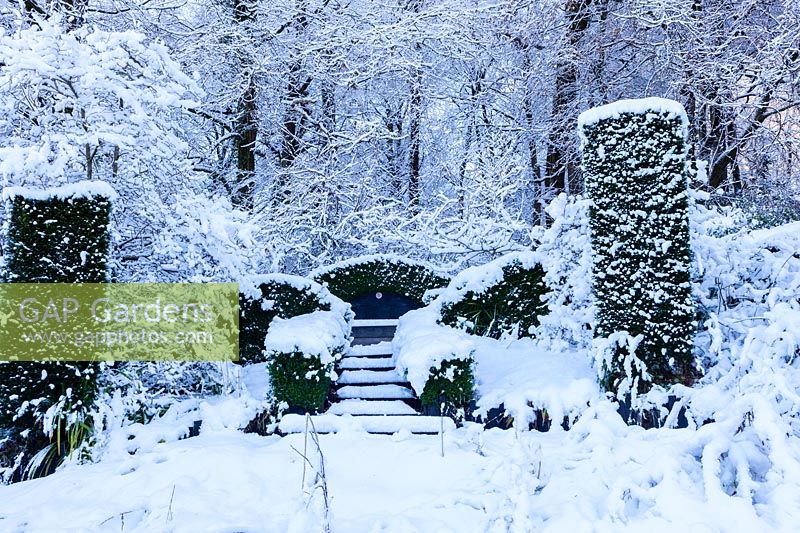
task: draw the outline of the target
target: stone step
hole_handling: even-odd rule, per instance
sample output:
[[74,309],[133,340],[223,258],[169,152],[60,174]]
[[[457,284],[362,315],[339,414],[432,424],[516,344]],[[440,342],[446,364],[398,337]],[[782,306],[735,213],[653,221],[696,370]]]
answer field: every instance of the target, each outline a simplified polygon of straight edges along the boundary
[[401,400],[391,400],[389,401],[381,400],[348,399],[332,404],[326,413],[340,415],[348,414],[356,416],[363,415],[420,415],[417,411]]
[[368,385],[364,386],[346,385],[337,390],[335,395],[340,399],[389,400],[417,399],[414,392],[409,388],[393,384],[384,384],[380,385]]
[[394,358],[390,357],[373,356],[371,357],[356,357],[350,356],[342,359],[339,363],[339,368],[342,370],[361,370],[366,369],[379,370],[377,369],[388,370],[395,368]]
[[399,319],[354,319],[351,323],[353,327],[395,327],[399,324]]
[[352,346],[363,346],[379,344],[387,342],[391,342],[393,337],[389,336],[360,337],[356,337],[354,334],[352,342]]
[[381,338],[392,339],[396,331],[396,326],[389,326],[373,325],[361,326],[353,324],[351,332],[354,339],[365,338]]
[[[359,429],[370,433],[385,434],[393,434],[403,430],[418,434],[438,434],[441,430],[450,431],[455,429],[453,419],[429,416],[360,416],[327,414],[315,415],[311,417],[314,429],[319,433],[333,433],[347,429]],[[283,417],[278,426],[279,432],[285,434],[305,432],[306,426],[306,417],[302,415],[290,414]]]
[[338,378],[337,385],[372,384],[403,384],[407,383],[406,378],[400,375],[394,370],[377,371],[375,370],[344,370]]
[[391,340],[385,340],[374,344],[362,345],[352,345],[345,355],[345,357],[392,357],[392,349]]

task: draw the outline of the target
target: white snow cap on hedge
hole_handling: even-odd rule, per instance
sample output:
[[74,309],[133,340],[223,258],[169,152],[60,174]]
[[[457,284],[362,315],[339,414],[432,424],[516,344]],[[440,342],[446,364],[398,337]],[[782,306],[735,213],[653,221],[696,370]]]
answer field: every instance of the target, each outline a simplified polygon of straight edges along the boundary
[[625,99],[587,110],[580,114],[578,118],[578,130],[583,141],[583,128],[609,118],[617,118],[625,113],[645,114],[651,112],[662,114],[666,113],[671,117],[680,117],[684,128],[688,128],[688,120],[685,109],[679,102],[665,98],[651,97],[640,99]]
[[27,199],[38,200],[77,198],[89,198],[98,196],[113,200],[117,199],[118,195],[111,185],[104,181],[90,181],[86,180],[78,182],[50,188],[42,188],[22,186],[11,186],[3,188],[3,201],[10,201],[17,197],[22,197]]
[[337,262],[331,265],[324,266],[314,270],[309,275],[310,278],[315,278],[339,269],[356,266],[374,261],[393,264],[403,264],[422,267],[430,270],[439,275],[448,276],[437,267],[428,263],[407,258],[393,254],[374,254],[361,256]]
[[401,317],[392,342],[392,350],[398,372],[406,377],[417,394],[421,394],[430,375],[430,368],[438,368],[443,361],[464,360],[473,356],[475,338],[460,330],[438,324],[439,310],[433,306],[427,306],[407,313]]
[[504,255],[488,263],[468,268],[456,275],[446,287],[438,292],[437,297],[431,305],[436,306],[438,311],[444,304],[458,302],[462,300],[465,294],[471,291],[478,294],[502,281],[504,276],[503,268],[518,260],[523,268],[532,268],[541,262],[541,255],[532,251],[519,251]]
[[265,350],[272,354],[289,354],[299,351],[306,358],[318,357],[324,366],[335,361],[349,341],[350,328],[347,322],[341,314],[333,311],[317,311],[287,319],[275,317],[270,324],[264,343]]
[[330,304],[331,310],[344,316],[350,316],[350,305],[332,294],[327,288],[312,280],[304,277],[286,274],[275,273],[246,276],[239,280],[239,292],[249,298],[255,300],[262,298],[262,293],[259,287],[263,284],[270,283],[285,284],[293,287],[301,291],[305,291],[315,295],[319,298],[320,302]]

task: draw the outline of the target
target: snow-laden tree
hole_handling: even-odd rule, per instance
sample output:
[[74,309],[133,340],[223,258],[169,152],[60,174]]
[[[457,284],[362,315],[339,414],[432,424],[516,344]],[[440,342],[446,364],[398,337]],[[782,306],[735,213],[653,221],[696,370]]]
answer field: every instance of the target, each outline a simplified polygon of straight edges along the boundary
[[158,279],[200,282],[216,281],[221,282],[237,281],[243,277],[257,272],[270,270],[268,251],[258,241],[262,226],[251,218],[251,214],[234,208],[228,200],[222,197],[210,198],[198,195],[182,194],[170,208],[171,215],[166,219],[164,228],[158,235],[154,246],[156,267],[152,270]]
[[688,178],[686,159],[687,118],[681,105],[671,100],[653,98],[637,100],[623,100],[587,111],[579,117],[587,195],[591,199],[590,220],[593,261],[593,285],[597,306],[598,367],[604,387],[622,397],[626,394],[648,391],[651,386],[691,382],[694,373],[693,336],[695,328],[690,278],[691,253],[689,243]]
[[197,86],[171,58],[166,47],[135,31],[112,32],[83,28],[70,32],[64,30],[57,16],[10,34],[0,35],[0,139],[1,173],[9,182],[53,184],[83,178],[105,178],[120,184],[151,176],[167,177],[186,170],[184,155],[187,145],[176,132],[174,122],[181,112],[194,105],[189,93]]
[[0,34],[0,173],[5,184],[53,186],[85,179],[105,179],[121,194],[114,212],[114,231],[120,236],[121,256],[146,254],[153,235],[163,223],[165,204],[175,192],[184,188],[192,170],[182,127],[196,96],[201,93],[196,84],[170,56],[169,50],[162,44],[136,31],[105,31],[86,26],[68,32],[59,16],[48,19],[37,19],[35,25]]
[[[154,112],[149,116],[186,145],[186,149],[157,171],[148,171],[164,161],[148,157],[139,180],[126,187],[118,182],[124,168],[120,159],[115,184],[124,197],[138,189],[143,212],[157,215],[124,220],[121,241],[126,259],[152,254],[153,235],[161,231],[177,190],[208,190],[265,220],[260,244],[278,251],[278,266],[298,273],[322,263],[357,254],[391,252],[456,264],[479,262],[529,244],[527,225],[549,223],[543,208],[559,190],[579,191],[582,187],[574,130],[579,110],[621,98],[663,96],[684,102],[692,125],[689,151],[709,161],[711,186],[723,183],[732,194],[762,199],[765,191],[780,191],[782,212],[792,214],[792,178],[798,150],[789,133],[800,124],[797,74],[800,18],[789,0],[752,3],[744,0],[615,2],[603,0],[389,2],[316,0],[192,0],[181,7],[170,1],[101,0],[82,9],[84,25],[108,32],[133,27],[169,47],[170,54],[203,90],[190,114]],[[94,176],[110,176],[115,144],[105,140],[92,159]],[[152,261],[123,262],[124,272],[151,270]],[[74,173],[86,175],[86,150],[79,147]],[[145,148],[119,156],[151,153]],[[3,21],[13,35],[16,25]],[[128,197],[122,206],[136,205]]]

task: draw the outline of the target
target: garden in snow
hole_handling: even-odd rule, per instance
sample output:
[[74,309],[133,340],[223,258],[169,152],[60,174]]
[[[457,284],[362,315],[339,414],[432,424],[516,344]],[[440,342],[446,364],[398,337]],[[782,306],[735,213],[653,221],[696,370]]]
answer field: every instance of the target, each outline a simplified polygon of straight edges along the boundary
[[[556,198],[546,211],[552,222],[533,234],[534,246],[450,276],[429,265],[389,255],[365,256],[319,269],[305,277],[282,274],[251,275],[240,278],[240,363],[3,363],[4,480],[16,482],[0,488],[0,526],[3,531],[606,531],[653,529],[710,531],[791,530],[800,516],[800,447],[798,422],[800,375],[800,223],[748,231],[741,211],[707,205],[708,196],[686,188],[691,166],[685,160],[686,117],[679,104],[663,99],[623,101],[586,112],[580,121],[588,195]],[[99,181],[47,190],[7,188],[7,280],[66,275],[87,281],[103,274],[109,213],[117,194]],[[405,297],[414,309],[403,313],[387,342],[356,342],[353,332],[368,311],[357,298],[380,291]],[[53,221],[35,240],[73,243],[85,235],[76,266],[68,271],[69,253],[43,265],[27,224],[46,216]],[[398,381],[377,385],[386,363],[368,356],[385,352]],[[73,426],[89,428],[76,438]]]
[[[271,532],[796,531],[800,522],[800,198],[797,194],[799,15],[793,2],[569,1],[428,2],[310,1],[54,2],[0,7],[0,175],[2,179],[0,303],[0,532]],[[10,339],[16,320],[10,289],[44,284],[77,287],[227,287],[233,291],[236,353],[200,361],[185,352],[126,358],[123,349],[103,355],[60,335],[32,343],[33,359]],[[123,321],[139,328],[149,318],[135,313]],[[58,309],[47,304],[35,317],[58,316]],[[676,98],[620,99],[655,94]]]

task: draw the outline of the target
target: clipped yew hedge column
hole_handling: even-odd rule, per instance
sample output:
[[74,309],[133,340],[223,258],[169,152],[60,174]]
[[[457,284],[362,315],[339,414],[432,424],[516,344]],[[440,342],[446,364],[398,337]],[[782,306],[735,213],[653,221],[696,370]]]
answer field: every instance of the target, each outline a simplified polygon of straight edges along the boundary
[[597,302],[597,326],[595,334],[602,351],[602,382],[606,389],[620,395],[647,391],[654,384],[667,385],[677,382],[690,383],[694,373],[693,355],[694,311],[691,297],[687,167],[686,162],[687,118],[682,105],[670,100],[651,98],[639,100],[625,100],[590,110],[579,116],[579,131],[582,142],[584,176],[586,193],[593,203],[590,212],[591,239],[594,258],[593,287]]
[[[6,204],[5,248],[3,281],[23,283],[100,283],[108,281],[109,230],[112,202],[116,195],[110,186],[102,182],[81,182],[71,185],[45,190],[15,187],[3,189],[3,197]],[[95,377],[97,369],[94,363],[39,362],[2,362],[0,366],[0,428],[11,433],[10,444],[20,466],[12,476],[12,481],[20,479],[26,464],[32,455],[51,443],[43,431],[40,419],[50,407],[63,400],[65,411],[76,412],[88,408],[94,400],[96,392]],[[54,460],[46,462],[38,471],[28,472],[29,476],[49,473],[57,464],[57,459],[64,450],[53,450]],[[63,433],[58,441],[65,447]]]

